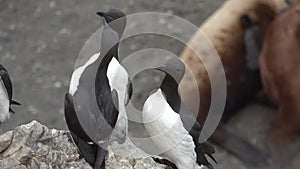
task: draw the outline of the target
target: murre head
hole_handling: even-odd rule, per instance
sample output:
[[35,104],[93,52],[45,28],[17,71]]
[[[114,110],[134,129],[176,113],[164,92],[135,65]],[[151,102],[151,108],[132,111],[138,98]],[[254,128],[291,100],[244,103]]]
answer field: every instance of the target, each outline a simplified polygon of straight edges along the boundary
[[124,31],[126,24],[127,20],[126,16],[122,11],[115,9],[110,9],[109,11],[105,12],[97,12],[98,15],[101,16],[103,23],[103,25],[107,25],[112,29],[118,33],[119,37],[121,37]]
[[112,9],[107,12],[97,12],[98,15],[101,16],[104,28],[103,29],[101,41],[101,52],[100,54],[104,57],[102,61],[102,64],[107,65],[110,61],[112,57],[115,57],[118,61],[118,45],[125,28],[127,19],[126,18],[125,14],[121,11],[114,9]]
[[[159,67],[155,68],[156,69],[162,71],[166,73],[166,76],[169,76],[173,78],[177,83],[178,84],[179,84],[184,75],[185,71],[185,66],[183,62],[178,58],[172,58],[168,60],[167,61],[167,62]],[[165,77],[165,78],[166,79],[168,77]]]

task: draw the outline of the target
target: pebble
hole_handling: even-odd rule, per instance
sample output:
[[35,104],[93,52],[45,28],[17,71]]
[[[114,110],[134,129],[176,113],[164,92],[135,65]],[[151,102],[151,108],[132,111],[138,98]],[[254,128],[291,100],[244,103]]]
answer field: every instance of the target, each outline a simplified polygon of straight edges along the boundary
[[62,11],[58,10],[55,12],[56,17],[57,16],[61,16],[62,15]]
[[54,87],[57,88],[61,88],[62,87],[62,83],[59,81],[58,81],[54,83]]
[[55,8],[56,6],[56,2],[55,1],[51,1],[49,4],[50,9],[51,8]]
[[38,112],[38,111],[33,105],[29,105],[28,107],[28,111],[29,109],[30,113],[35,114],[39,113]]

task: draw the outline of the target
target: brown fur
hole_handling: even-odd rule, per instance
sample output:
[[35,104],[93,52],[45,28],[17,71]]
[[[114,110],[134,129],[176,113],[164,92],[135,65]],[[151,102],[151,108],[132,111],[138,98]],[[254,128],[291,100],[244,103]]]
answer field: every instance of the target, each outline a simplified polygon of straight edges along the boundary
[[[244,40],[244,32],[245,30],[239,21],[240,25],[233,25],[230,27],[221,29],[222,32],[218,32],[214,34],[216,36],[209,36],[214,44],[224,66],[227,82],[227,99],[225,109],[223,116],[223,121],[228,120],[231,115],[250,101],[255,98],[256,94],[261,88],[260,78],[258,70],[256,71],[249,70],[246,65],[245,55],[246,55]],[[264,163],[266,160],[260,151],[249,143],[244,140],[234,132],[227,127],[224,123],[221,123],[213,135],[211,139],[218,144],[235,154],[246,163],[253,165],[259,165],[259,163]],[[202,61],[199,60],[191,50],[187,49],[183,52],[181,57],[183,60],[191,70],[196,79],[200,96],[200,104],[199,111],[191,110],[198,115],[197,120],[202,124],[204,123],[210,106],[211,98],[211,87],[208,75]],[[258,3],[240,15],[239,20],[244,13],[249,16],[254,23],[259,26],[261,31],[259,35],[257,35],[257,41],[262,45],[263,36],[270,23],[276,14],[269,5]],[[180,85],[181,89],[184,89],[181,96],[185,104],[190,108],[197,104],[195,99],[190,97],[194,90],[191,89],[190,82],[193,76],[189,75],[185,77]],[[209,66],[215,70],[219,70],[213,60],[206,56],[207,50],[211,50],[204,47],[204,49],[199,49],[204,58],[204,62]],[[198,44],[200,48],[203,46],[195,37],[190,43],[194,46]]]
[[277,142],[284,143],[282,142],[290,141],[294,136],[300,132],[300,94],[299,96],[300,88],[300,2],[289,9],[275,20],[268,31],[264,44],[263,51],[260,58],[261,76],[265,93],[278,108],[277,113],[272,131],[272,138]]
[[[244,31],[237,31],[230,29],[226,30],[224,29],[222,34],[218,34],[218,37],[213,37],[221,41],[225,41],[223,46],[215,46],[217,50],[225,70],[227,82],[228,95],[227,99],[235,101],[249,100],[246,98],[251,98],[255,97],[256,93],[260,88],[259,76],[258,72],[249,70],[246,65],[244,40],[243,38],[244,34]],[[209,109],[211,98],[210,94],[211,90],[210,81],[208,74],[203,64],[203,62],[196,57],[192,50],[187,49],[181,56],[183,60],[191,70],[196,79],[201,99],[200,108],[198,115],[198,120],[202,123],[204,122]],[[253,9],[246,12],[256,25],[261,26],[261,31],[257,35],[257,41],[262,44],[264,34],[268,26],[276,14],[268,5],[258,3]],[[193,90],[189,90],[189,83],[192,78],[190,74],[189,76],[185,76],[180,86],[184,91],[184,95],[182,95],[184,102],[190,107],[196,104],[188,97],[190,96],[189,91],[193,92]],[[216,67],[214,63],[206,56],[207,53],[204,48],[201,52],[208,66]],[[233,36],[235,43],[225,42],[228,40],[234,40],[231,38],[227,38],[227,36]],[[225,114],[227,113],[232,114],[231,109],[227,111],[225,109]],[[244,30],[240,24],[239,29]],[[197,42],[191,42],[192,45]]]

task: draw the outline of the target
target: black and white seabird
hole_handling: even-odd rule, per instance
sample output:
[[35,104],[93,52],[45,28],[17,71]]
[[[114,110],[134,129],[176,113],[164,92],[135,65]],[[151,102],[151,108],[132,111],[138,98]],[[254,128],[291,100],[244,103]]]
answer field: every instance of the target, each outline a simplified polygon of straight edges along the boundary
[[145,102],[143,108],[143,119],[145,127],[151,137],[158,147],[163,148],[174,145],[174,147],[161,155],[173,163],[174,163],[178,169],[197,169],[202,167],[200,166],[205,166],[211,169],[213,168],[205,156],[206,155],[215,160],[212,156],[215,152],[214,148],[207,143],[200,143],[199,139],[202,128],[196,120],[196,117],[185,106],[181,101],[178,91],[178,86],[185,72],[185,65],[177,58],[172,58],[167,61],[165,65],[156,69],[165,73],[165,77],[162,82],[160,89],[151,94]]
[[15,112],[11,109],[11,105],[13,104],[16,105],[20,105],[20,103],[12,99],[13,90],[12,85],[12,83],[8,73],[6,69],[0,64],[0,124],[10,118],[10,114],[12,113],[14,114]]
[[78,117],[75,111],[74,103],[73,102],[73,98],[71,94],[67,93],[65,96],[64,108],[65,114],[65,118],[72,137],[80,152],[80,153],[89,164],[94,167],[95,165],[95,160],[97,156],[97,151],[98,145],[94,143],[86,133],[80,124]]
[[[117,121],[112,120],[109,124],[115,128],[111,136],[111,141],[116,141],[120,143],[124,143],[128,132],[128,121],[125,106],[128,102],[131,96],[132,90],[132,86],[127,72],[125,68],[119,63],[118,59],[118,47],[119,43],[116,43],[105,55],[98,69],[95,83],[96,89],[96,93],[99,107],[102,113],[108,111],[102,108],[109,106],[105,102],[111,98],[106,96],[108,91],[108,95],[116,96],[112,99],[116,105],[117,110],[114,109],[112,114],[117,114]],[[106,48],[105,45],[110,45],[110,43],[114,43],[119,41],[124,31],[126,24],[126,18],[124,13],[118,10],[113,9],[105,13],[101,12],[96,13],[103,18],[103,22],[105,26],[102,35],[102,48]],[[106,24],[116,20],[117,21],[110,24]],[[113,42],[108,42],[111,40]],[[113,126],[113,122],[115,125]]]
[[[118,44],[126,25],[126,18],[124,13],[118,10],[113,9],[106,12],[98,12],[97,14],[101,16],[103,21],[104,26],[102,34],[101,45],[101,52],[93,55],[89,59],[84,65],[78,68],[73,72],[70,84],[69,94],[66,94],[65,101],[65,118],[74,140],[84,158],[88,161],[90,165],[97,169],[105,167],[105,158],[107,155],[107,147],[110,141],[116,141],[122,144],[126,139],[128,127],[127,116],[125,111],[125,107],[131,95],[131,86],[127,72],[118,61]],[[109,24],[109,23],[118,19],[117,23]],[[90,78],[95,76],[95,81]]]

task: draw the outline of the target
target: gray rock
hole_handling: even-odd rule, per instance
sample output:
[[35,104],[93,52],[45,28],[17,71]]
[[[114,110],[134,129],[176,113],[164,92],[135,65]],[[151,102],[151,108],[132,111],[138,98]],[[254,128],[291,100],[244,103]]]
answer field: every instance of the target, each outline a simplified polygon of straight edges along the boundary
[[115,154],[111,151],[110,150],[108,159],[106,162],[106,168],[111,169],[164,169],[167,167],[164,165],[162,165],[155,162],[154,161],[151,157],[139,158],[130,158],[122,156]]
[[12,139],[11,139],[13,135],[13,131],[9,131],[5,133],[0,136],[0,153],[6,150],[11,143]]
[[[84,159],[80,159],[76,146],[70,141],[70,135],[68,131],[65,131],[53,129],[49,129],[45,126],[35,121],[33,121],[27,124],[17,127],[13,130],[0,135],[0,168],[28,169],[42,168],[49,169],[67,168],[72,169],[91,169],[91,167],[86,163]],[[157,164],[150,157],[140,158],[133,158],[123,157],[110,152],[106,164],[106,169],[162,169],[167,168],[163,165]]]
[[61,131],[53,129],[50,130],[45,126],[35,121],[33,121],[28,124],[17,127],[13,131],[9,131],[0,136],[0,150],[4,150],[0,154],[0,168],[18,168],[22,169],[29,168],[76,168],[89,169],[91,168],[84,160],[79,158],[76,147],[70,142],[68,137],[69,133],[65,131]]

